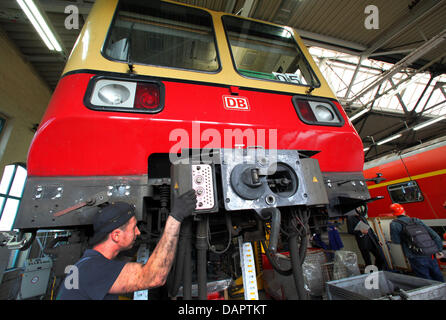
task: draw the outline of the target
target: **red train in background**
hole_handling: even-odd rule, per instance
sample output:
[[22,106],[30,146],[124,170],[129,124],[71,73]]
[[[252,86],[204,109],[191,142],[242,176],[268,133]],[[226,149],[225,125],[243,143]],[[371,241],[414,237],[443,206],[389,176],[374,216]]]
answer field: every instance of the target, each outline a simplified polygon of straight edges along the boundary
[[445,206],[446,198],[446,138],[441,138],[371,161],[366,163],[364,167],[364,176],[368,179],[375,178],[379,172],[385,180],[378,183],[368,182],[368,188],[372,197],[384,196],[383,199],[368,204],[368,217],[375,217],[391,215],[389,207],[390,203],[399,203],[403,205],[408,216],[422,219],[427,225],[440,228],[444,234],[446,223],[446,210]]

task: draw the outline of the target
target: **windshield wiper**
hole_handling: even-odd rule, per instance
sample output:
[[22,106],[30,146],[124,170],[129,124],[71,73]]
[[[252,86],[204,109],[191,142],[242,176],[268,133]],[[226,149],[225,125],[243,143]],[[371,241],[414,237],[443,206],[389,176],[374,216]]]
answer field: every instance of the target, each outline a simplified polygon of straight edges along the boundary
[[128,48],[126,49],[128,50],[127,55],[127,62],[129,69],[128,73],[134,74],[134,66],[133,62],[131,58],[131,48],[132,34],[135,23],[133,23],[130,28],[127,44]]
[[133,75],[134,71],[134,67],[133,63],[129,58],[127,63],[129,68],[128,73],[132,73]]
[[315,88],[313,85],[310,85],[310,88],[307,89],[306,94],[311,94],[312,92]]

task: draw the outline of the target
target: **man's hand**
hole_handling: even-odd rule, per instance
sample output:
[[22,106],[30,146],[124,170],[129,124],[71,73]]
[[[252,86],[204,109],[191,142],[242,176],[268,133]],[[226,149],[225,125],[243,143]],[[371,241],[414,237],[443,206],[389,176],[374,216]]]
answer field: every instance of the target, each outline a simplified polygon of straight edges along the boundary
[[443,252],[439,252],[437,253],[436,254],[436,259],[440,259],[445,257],[444,256]]
[[177,191],[174,191],[174,197],[170,215],[178,221],[181,222],[187,217],[191,215],[196,206],[197,199],[196,198],[195,190],[192,189],[179,196],[176,196]]

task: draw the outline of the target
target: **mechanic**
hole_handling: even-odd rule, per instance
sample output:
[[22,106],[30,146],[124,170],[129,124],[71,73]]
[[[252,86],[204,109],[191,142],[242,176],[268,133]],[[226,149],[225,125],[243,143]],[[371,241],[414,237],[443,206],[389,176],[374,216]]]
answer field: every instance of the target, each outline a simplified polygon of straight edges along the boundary
[[191,215],[196,206],[196,196],[194,190],[190,190],[179,196],[176,195],[162,235],[154,250],[145,264],[134,262],[126,262],[115,259],[120,252],[132,248],[138,235],[140,235],[133,205],[123,202],[112,203],[101,209],[95,217],[93,223],[95,233],[91,241],[93,245],[92,249],[87,249],[82,257],[75,265],[78,277],[77,286],[67,285],[67,281],[62,282],[57,298],[61,300],[103,300],[118,299],[118,295],[158,287],[164,285],[174,259],[178,240],[181,223],[187,217]]

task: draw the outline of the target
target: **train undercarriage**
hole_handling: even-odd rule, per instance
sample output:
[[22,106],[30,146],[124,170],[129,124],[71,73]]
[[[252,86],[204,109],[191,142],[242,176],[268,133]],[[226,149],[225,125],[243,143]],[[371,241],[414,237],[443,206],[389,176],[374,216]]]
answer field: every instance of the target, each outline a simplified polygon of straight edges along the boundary
[[[206,300],[210,292],[225,288],[234,297],[240,296],[240,279],[246,278],[243,267],[247,264],[240,249],[245,244],[252,245],[256,275],[261,274],[261,254],[265,255],[275,270],[281,274],[293,276],[298,299],[307,299],[302,270],[302,264],[305,258],[310,230],[326,225],[328,219],[341,216],[370,200],[362,173],[344,174],[322,173],[314,152],[293,150],[266,150],[262,148],[190,150],[184,154],[153,154],[148,161],[148,176],[141,177],[59,178],[29,177],[15,227],[20,233],[10,238],[7,247],[12,248],[25,248],[33,242],[32,236],[38,229],[62,229],[70,231],[71,237],[54,240],[50,247],[46,248],[46,253],[54,257],[54,267],[60,283],[64,277],[66,265],[74,264],[88,245],[88,239],[92,236],[91,219],[101,206],[113,201],[126,201],[135,205],[138,223],[141,234],[132,250],[123,253],[121,258],[129,260],[138,258],[138,249],[145,247],[150,253],[157,244],[169,213],[172,192],[177,190],[180,194],[194,187],[197,195],[197,206],[193,215],[184,221],[181,228],[175,261],[165,286],[149,291],[149,299],[181,298]],[[276,260],[279,252],[289,252],[290,267],[285,268]],[[73,261],[69,261],[61,256],[72,257]]]

